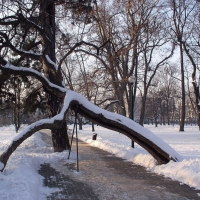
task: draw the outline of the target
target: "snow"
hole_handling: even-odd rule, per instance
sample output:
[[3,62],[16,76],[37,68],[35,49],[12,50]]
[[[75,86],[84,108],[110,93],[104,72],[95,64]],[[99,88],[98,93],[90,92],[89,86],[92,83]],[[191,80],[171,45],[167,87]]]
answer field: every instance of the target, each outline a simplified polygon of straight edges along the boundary
[[[15,138],[13,141],[11,141],[10,145],[12,145],[12,142],[18,140],[27,133],[31,129],[35,127],[39,128],[38,127],[43,124],[53,124],[56,120],[60,120],[64,119],[66,113],[70,103],[75,100],[75,101],[79,102],[80,106],[81,104],[86,108],[90,108],[91,111],[98,115],[102,115],[107,119],[121,123],[122,126],[126,126],[133,130],[144,137],[153,142],[154,144],[165,152],[174,160],[178,160],[179,161],[182,159],[180,155],[172,148],[166,143],[150,131],[147,129],[134,122],[130,119],[118,114],[112,113],[106,110],[100,108],[96,106],[90,102],[84,97],[81,95],[77,93],[58,86],[54,84],[49,81],[42,75],[37,71],[32,69],[28,69],[23,67],[18,67],[14,66],[9,63],[8,63],[3,67],[6,68],[11,69],[17,71],[24,71],[37,75],[37,78],[41,78],[51,87],[57,88],[59,90],[65,93],[66,94],[65,96],[64,105],[60,113],[52,118],[51,119],[41,120],[31,125],[25,130],[17,136]],[[12,148],[12,146],[9,147]]]
[[32,77],[35,73],[35,78],[38,78],[38,80],[40,79],[44,79],[42,80],[45,81],[50,87],[55,88],[61,91],[61,92],[65,92],[66,94],[67,90],[67,89],[64,88],[54,84],[49,81],[46,77],[36,70],[30,68],[20,67],[10,64],[12,63],[6,62],[8,63],[4,66],[0,66],[3,68],[10,69],[16,71],[21,71],[29,73],[33,74],[32,75]]
[[[48,188],[43,186],[43,177],[38,174],[38,170],[41,164],[46,163],[54,163],[64,159],[68,156],[68,150],[61,153],[54,153],[52,147],[46,147],[39,133],[36,133],[22,143],[12,155],[8,161],[7,165],[3,173],[0,172],[0,199],[9,200],[23,199],[30,200],[34,200],[38,199],[42,200],[46,200],[47,196],[48,195],[59,190],[58,188]],[[16,136],[14,125],[6,127],[0,127],[0,153],[2,153],[8,146],[10,142]],[[75,158],[73,152],[70,156],[74,163]],[[1,162],[0,165],[4,165]],[[25,127],[20,130],[22,131]]]
[[19,49],[15,48],[20,52],[22,52],[27,54],[30,55],[38,56],[39,57],[43,55],[41,54],[37,54],[33,52],[22,50],[24,49]]
[[[135,143],[135,148],[131,148],[131,140],[122,134],[103,128],[99,126],[95,126],[95,133],[97,133],[97,140],[92,140],[93,131],[90,125],[83,126],[83,131],[78,131],[78,137],[93,146],[98,147],[116,155],[117,156],[146,167],[150,171],[169,177],[180,182],[180,184],[185,183],[197,189],[200,189],[200,147],[199,143],[200,139],[200,133],[197,126],[187,126],[185,132],[178,132],[178,126],[173,127],[169,126],[160,126],[156,128],[150,125],[146,127],[149,129],[173,148],[182,156],[182,162],[174,162],[172,161],[164,165],[157,165],[155,159],[145,150]],[[59,189],[57,188],[48,188],[43,186],[43,178],[38,173],[39,166],[44,163],[69,162],[67,159],[68,153],[67,151],[60,153],[53,153],[53,147],[46,147],[44,141],[42,141],[40,133],[36,133],[22,143],[12,155],[8,161],[7,165],[4,172],[0,173],[0,195],[2,199],[9,200],[21,199],[32,200],[38,199],[43,200],[51,193]],[[11,141],[13,141],[16,136],[14,125],[0,128],[0,153],[6,150]],[[72,152],[70,162],[75,162],[76,157],[74,152]],[[20,131],[22,132],[28,126],[24,126]],[[68,128],[73,129],[72,124]],[[0,165],[4,165],[1,162]]]
[[166,176],[195,188],[200,190],[200,147],[199,143],[200,139],[200,132],[197,126],[187,126],[185,132],[179,132],[179,127],[162,126],[155,128],[152,126],[146,126],[154,133],[173,148],[181,155],[182,159],[180,162],[175,162],[171,161],[167,164],[163,165],[157,165],[155,159],[145,150],[141,147],[135,143],[135,148],[131,148],[131,140],[122,134],[97,126],[95,128],[95,133],[97,133],[97,140],[92,140],[92,135],[93,135],[91,126],[85,126],[82,131],[79,131],[78,138],[88,143],[93,146],[100,148],[116,155],[117,156],[133,162],[133,163],[141,165],[147,168],[147,170]]
[[45,55],[46,58],[49,63],[53,65],[56,71],[58,70],[58,66],[55,64],[57,63],[55,63],[50,59],[48,55]]

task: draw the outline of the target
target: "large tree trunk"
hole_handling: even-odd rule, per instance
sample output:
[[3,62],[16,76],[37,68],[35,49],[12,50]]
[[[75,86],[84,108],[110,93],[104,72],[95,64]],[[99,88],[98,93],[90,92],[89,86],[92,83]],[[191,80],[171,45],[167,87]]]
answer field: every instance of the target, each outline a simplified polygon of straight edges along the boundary
[[192,78],[192,82],[194,90],[195,97],[196,107],[198,115],[198,121],[199,131],[200,129],[200,104],[199,106],[200,98],[199,86],[200,80],[200,76],[199,79],[198,83],[196,79],[196,75],[197,67],[198,67],[194,61],[194,60],[190,53],[189,54],[189,50],[186,46],[186,43],[183,43],[183,47],[187,55],[191,62],[193,67]]
[[[45,33],[49,39],[43,38],[44,52],[54,63],[56,63],[55,52],[55,7],[54,0],[40,0],[40,17],[42,26],[44,27]],[[63,122],[62,127],[57,129],[52,129],[51,131],[54,150],[56,152],[60,152],[66,149],[69,149],[69,145],[70,146],[68,137],[67,132],[67,127],[66,122]],[[52,94],[46,91],[46,95],[48,103],[49,111],[49,117],[53,117],[54,116],[58,113],[60,112],[60,108],[62,107],[63,99],[59,98]],[[51,82],[56,84],[60,86],[62,86],[62,75],[60,69],[59,69],[55,72],[53,72],[48,66],[49,62],[48,64],[44,59],[43,63],[43,67],[45,75]]]

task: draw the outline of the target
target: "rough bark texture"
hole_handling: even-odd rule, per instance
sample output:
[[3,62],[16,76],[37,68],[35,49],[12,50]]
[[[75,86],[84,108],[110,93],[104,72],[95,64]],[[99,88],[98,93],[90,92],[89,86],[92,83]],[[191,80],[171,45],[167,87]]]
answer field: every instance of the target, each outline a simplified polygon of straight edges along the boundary
[[[54,0],[47,0],[45,1],[41,0],[40,3],[40,17],[42,26],[44,27],[45,33],[48,37],[48,39],[43,40],[44,49],[44,53],[49,56],[51,60],[55,63],[56,63],[55,52],[55,9]],[[54,150],[56,152],[60,152],[66,149],[69,149],[70,146],[68,137],[67,132],[67,128],[66,123],[63,123],[61,127],[61,128],[51,130]],[[59,113],[63,102],[63,99],[58,97],[51,93],[47,92],[47,98],[49,109],[49,117],[52,117]],[[61,71],[59,68],[56,72],[52,70],[48,67],[49,63],[44,59],[43,60],[43,67],[45,75],[51,82],[57,85],[62,86],[62,76]]]
[[[199,106],[200,99],[199,84],[196,79],[197,79],[196,75],[198,67],[198,66],[195,62],[193,57],[192,57],[188,48],[187,47],[185,42],[183,42],[183,46],[184,50],[186,53],[191,62],[193,67],[192,78],[192,83],[194,90],[195,99],[196,107],[198,115],[198,121],[199,131],[200,129],[200,104]],[[200,82],[200,78],[199,76],[199,80]]]
[[139,123],[142,127],[144,124],[144,119],[145,113],[146,99],[146,91],[145,93],[142,97],[141,110]]

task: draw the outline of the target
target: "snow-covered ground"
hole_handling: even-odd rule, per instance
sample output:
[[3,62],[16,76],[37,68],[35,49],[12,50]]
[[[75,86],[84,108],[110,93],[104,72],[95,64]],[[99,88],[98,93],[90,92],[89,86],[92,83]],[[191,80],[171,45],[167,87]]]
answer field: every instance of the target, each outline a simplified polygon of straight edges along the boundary
[[[0,172],[0,199],[9,200],[46,200],[47,195],[58,190],[58,188],[48,188],[43,186],[43,177],[38,174],[38,170],[41,164],[45,163],[52,163],[62,159],[64,160],[68,155],[67,151],[60,153],[54,153],[52,147],[46,147],[39,133],[35,133],[35,134],[22,143],[12,155],[8,161],[7,165],[3,173]],[[6,149],[10,142],[17,134],[13,125],[6,127],[0,127],[0,153]],[[72,154],[72,159],[74,163],[75,158],[73,158],[74,155]],[[25,128],[23,126],[19,132]]]
[[[181,155],[183,161],[174,163],[173,161],[165,165],[157,166],[153,157],[142,148],[136,144],[134,149],[132,148],[130,139],[120,133],[108,130],[99,126],[95,126],[95,133],[97,133],[97,140],[92,140],[92,135],[93,135],[91,126],[84,126],[82,131],[79,131],[79,139],[81,139],[92,145],[108,151],[133,162],[144,166],[149,170],[154,172],[171,178],[196,188],[200,190],[200,133],[197,126],[189,126],[185,128],[185,132],[179,132],[178,127],[160,126],[156,128],[153,126],[145,126],[171,146]],[[10,158],[4,172],[0,174],[0,198],[6,200],[14,200],[19,199],[34,200],[38,199],[42,200],[46,199],[46,196],[57,189],[51,189],[43,186],[43,179],[37,172],[41,163],[45,162],[52,163],[62,159],[66,163],[68,153],[67,151],[60,153],[53,153],[53,149],[49,147],[45,147],[45,143],[43,142],[39,133],[36,133],[22,144],[20,146],[13,154]],[[0,127],[0,153],[5,150],[10,141],[16,136],[14,126]],[[70,161],[74,162],[75,158],[73,153]]]
[[155,159],[145,150],[139,146],[140,145],[135,144],[135,148],[131,148],[131,140],[122,134],[112,131],[106,129],[99,126],[95,126],[95,133],[97,133],[97,140],[92,140],[91,126],[85,126],[82,131],[79,131],[79,139],[83,140],[93,146],[95,146],[105,150],[118,156],[126,159],[140,165],[145,166],[149,170],[156,173],[161,174],[165,176],[186,184],[197,189],[200,189],[200,132],[197,126],[188,126],[185,128],[185,132],[179,132],[179,127],[177,126],[174,127],[170,126],[159,126],[156,128],[152,125],[144,126],[149,129],[167,143],[173,148],[180,154],[182,158],[182,162],[174,162],[172,161],[165,165],[156,165]]

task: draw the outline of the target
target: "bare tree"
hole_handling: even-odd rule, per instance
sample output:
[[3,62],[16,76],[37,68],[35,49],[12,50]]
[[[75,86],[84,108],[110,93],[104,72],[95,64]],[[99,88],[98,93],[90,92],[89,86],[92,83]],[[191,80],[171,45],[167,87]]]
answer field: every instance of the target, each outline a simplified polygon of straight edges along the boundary
[[[3,171],[10,156],[21,143],[33,134],[38,131],[45,128],[52,130],[53,142],[55,151],[61,151],[69,146],[66,131],[66,125],[65,118],[69,108],[75,112],[86,117],[94,122],[107,128],[121,132],[147,150],[157,160],[159,164],[167,163],[171,160],[178,161],[180,156],[164,142],[147,130],[125,117],[120,115],[111,113],[100,108],[89,102],[86,98],[75,92],[66,89],[63,80],[61,66],[67,56],[73,52],[78,47],[84,44],[96,48],[98,52],[108,43],[106,42],[99,47],[94,44],[90,44],[84,41],[75,44],[60,60],[60,64],[56,65],[55,48],[55,3],[62,3],[62,1],[56,1],[51,0],[45,1],[32,1],[30,0],[28,4],[22,1],[13,1],[11,6],[7,1],[2,8],[3,13],[0,19],[0,48],[1,52],[0,63],[0,70],[6,73],[11,74],[29,77],[33,77],[40,81],[46,93],[48,107],[50,115],[48,119],[42,119],[30,125],[13,139],[8,147],[0,156],[0,170]],[[22,61],[27,58],[31,60],[37,60],[39,70],[33,68],[33,63],[25,63],[21,62],[16,66],[12,61],[10,52],[14,52]],[[87,8],[88,4],[81,1],[83,7],[76,7],[78,2],[74,1],[71,5],[78,10]],[[32,48],[27,48],[25,41],[30,41]],[[68,0],[65,5],[68,6]],[[163,149],[163,146],[168,147]]]
[[[170,44],[168,37],[169,37],[169,33],[167,28],[167,24],[162,23],[165,19],[165,11],[159,10],[154,4],[150,9],[146,11],[147,7],[143,8],[144,15],[142,16],[142,20],[145,25],[141,34],[139,38],[139,46],[141,51],[138,57],[138,64],[139,62],[138,71],[138,78],[140,82],[139,85],[142,89],[140,90],[142,101],[141,111],[139,123],[143,125],[144,118],[145,112],[145,106],[149,88],[152,86],[156,86],[157,82],[153,80],[158,71],[160,67],[164,65],[172,56],[174,52],[175,47],[173,43]],[[160,13],[159,15],[156,13]]]
[[176,38],[177,45],[179,46],[180,58],[181,79],[181,81],[182,99],[181,114],[180,131],[184,131],[185,115],[185,106],[186,102],[185,97],[185,83],[184,64],[184,44],[188,37],[190,37],[191,31],[191,24],[193,16],[193,12],[196,6],[196,2],[193,0],[188,1],[182,0],[171,0],[172,12],[173,28],[171,29],[174,33]]

